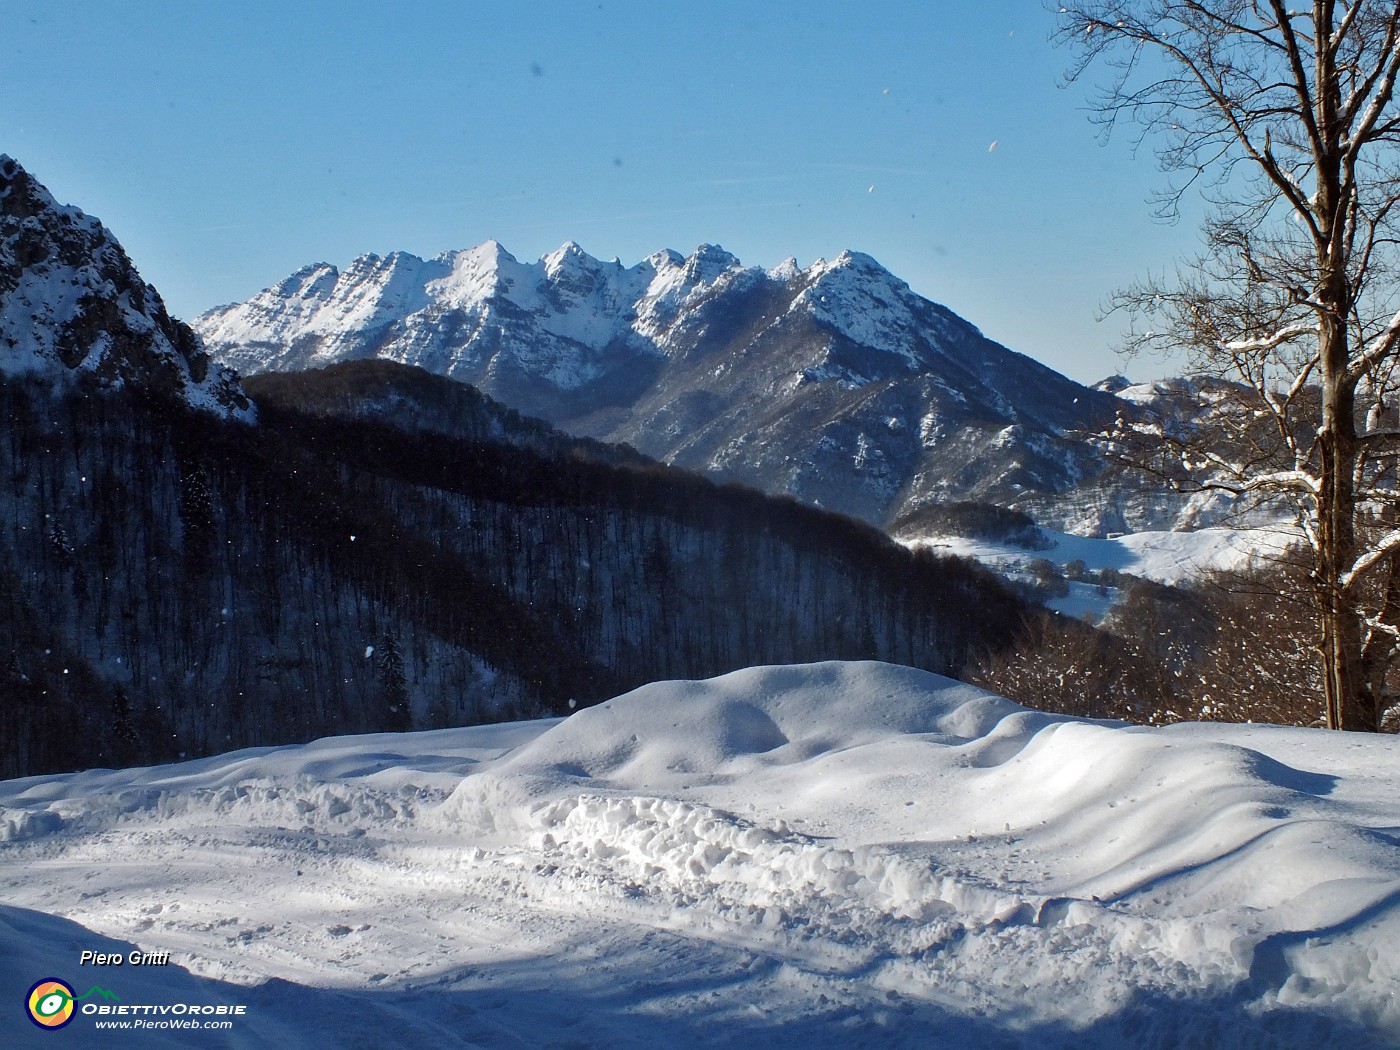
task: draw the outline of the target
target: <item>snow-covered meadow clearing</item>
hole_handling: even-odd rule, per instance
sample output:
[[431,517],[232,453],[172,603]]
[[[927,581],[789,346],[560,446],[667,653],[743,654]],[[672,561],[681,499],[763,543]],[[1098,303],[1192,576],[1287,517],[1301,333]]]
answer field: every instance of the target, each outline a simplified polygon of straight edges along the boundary
[[[1051,546],[1032,551],[1013,544],[953,535],[935,535],[908,541],[910,546],[925,546],[976,560],[1011,579],[1028,579],[1027,565],[1043,558],[1062,570],[1076,562],[1089,571],[1110,570],[1177,587],[1212,573],[1244,572],[1254,568],[1265,567],[1301,542],[1297,530],[1285,524],[1247,528],[1206,528],[1189,531],[1149,531],[1097,539],[1042,529]],[[1047,607],[1070,617],[1101,621],[1121,596],[1116,588],[1102,588],[1088,583],[1071,581],[1066,596],[1046,600]]]
[[[826,664],[745,670],[707,682],[651,685],[565,720],[320,741],[150,768],[0,782],[0,974],[17,1045],[367,1047],[1368,1047],[1400,1043],[1400,740],[1298,729],[1190,724],[1155,730],[1041,714],[937,676],[887,664]],[[81,1013],[59,1038],[28,1023],[19,1005],[31,983],[48,976],[115,991],[125,1003],[241,1003],[248,1008],[227,1032],[149,1030],[115,1038]],[[78,967],[80,951],[169,952],[171,966]]]

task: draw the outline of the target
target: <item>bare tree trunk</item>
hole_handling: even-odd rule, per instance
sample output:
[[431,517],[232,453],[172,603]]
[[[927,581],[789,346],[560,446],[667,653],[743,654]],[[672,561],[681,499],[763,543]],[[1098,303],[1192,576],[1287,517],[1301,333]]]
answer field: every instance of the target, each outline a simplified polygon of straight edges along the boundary
[[1378,725],[1374,699],[1361,671],[1360,647],[1360,632],[1355,615],[1339,603],[1328,604],[1324,602],[1321,609],[1321,654],[1323,662],[1323,680],[1328,728],[1353,731],[1377,731]]
[[1320,442],[1322,449],[1315,579],[1320,619],[1326,723],[1329,729],[1374,731],[1378,724],[1375,704],[1362,674],[1362,625],[1354,603],[1344,592],[1343,581],[1357,554],[1355,529],[1356,501],[1354,470],[1358,453],[1353,388],[1344,379],[1347,356],[1346,334],[1339,323],[1328,317],[1320,327],[1320,357],[1324,371],[1323,414]]
[[1350,466],[1342,447],[1345,442],[1339,432],[1338,388],[1333,381],[1324,392],[1323,425],[1319,438],[1322,451],[1314,586],[1317,598],[1321,634],[1319,650],[1323,663],[1323,682],[1327,729],[1347,729],[1347,700],[1355,693],[1354,674],[1348,635],[1346,606],[1341,591],[1341,579],[1349,562],[1348,540],[1352,531],[1351,516],[1343,495],[1349,487]]

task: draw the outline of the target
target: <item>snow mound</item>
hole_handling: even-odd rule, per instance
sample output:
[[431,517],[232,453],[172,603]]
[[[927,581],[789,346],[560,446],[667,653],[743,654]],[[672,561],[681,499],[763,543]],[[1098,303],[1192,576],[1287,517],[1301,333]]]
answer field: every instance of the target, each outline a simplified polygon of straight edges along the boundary
[[925,671],[885,664],[836,662],[798,667],[751,668],[705,682],[655,683],[578,713],[514,755],[505,768],[520,772],[562,772],[582,778],[614,779],[624,783],[650,783],[804,761],[878,740],[925,733],[949,740],[980,735],[1000,717],[1022,709],[1010,701]]
[[[10,902],[171,957],[226,996],[254,995],[260,1013],[244,1037],[311,1048],[338,1034],[350,1046],[369,1029],[335,1019],[409,1011],[423,1024],[400,1045],[430,1046],[422,1032],[462,1032],[460,1045],[765,1046],[799,1037],[803,1045],[922,1047],[1373,1047],[1400,1043],[1400,740],[1271,727],[1188,724],[1157,730],[1048,715],[928,673],[871,662],[749,669],[704,682],[655,683],[561,721],[321,741],[147,769],[101,771],[0,783],[0,850]],[[0,951],[14,972],[75,973],[10,932],[0,913]],[[298,1022],[297,1003],[326,1004]]]

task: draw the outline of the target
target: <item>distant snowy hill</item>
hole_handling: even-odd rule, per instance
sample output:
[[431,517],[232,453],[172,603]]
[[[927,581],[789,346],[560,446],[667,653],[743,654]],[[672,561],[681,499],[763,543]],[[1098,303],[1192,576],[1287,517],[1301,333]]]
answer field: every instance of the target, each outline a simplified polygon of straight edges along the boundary
[[246,416],[250,406],[232,370],[212,363],[191,330],[168,314],[158,293],[143,281],[120,245],[101,223],[74,207],[60,205],[15,159],[0,154],[0,372],[57,382],[85,372],[108,387],[131,384],[143,392],[177,398],[193,406],[225,415]]
[[[1258,726],[1193,724],[1151,729],[1044,714],[928,673],[872,662],[747,669],[712,681],[656,683],[566,719],[415,734],[345,737],[165,766],[0,782],[0,988],[22,1047],[42,1042],[18,1013],[30,985],[47,976],[69,981],[80,996],[99,984],[119,1000],[87,999],[55,1045],[116,1046],[100,1004],[243,1006],[217,1036],[152,1028],[123,1040],[146,1046],[459,1048],[671,1047],[1070,1050],[1377,1050],[1400,1043],[1400,742],[1395,737]],[[168,967],[78,967],[81,951],[170,953]]]
[[968,322],[916,293],[869,256],[851,252],[801,268],[792,259],[770,271],[747,266],[717,246],[703,245],[688,257],[664,250],[631,267],[595,259],[571,242],[534,263],[521,263],[495,242],[425,260],[403,253],[362,256],[343,272],[326,263],[308,266],[244,303],[211,310],[194,322],[213,354],[244,373],[291,370],[380,356],[469,382],[507,405],[581,435],[628,444],[655,458],[884,524],[913,507],[942,499],[974,499],[1011,505],[1062,492],[1103,469],[1101,460],[1072,432],[1111,416],[1118,403],[986,338]]

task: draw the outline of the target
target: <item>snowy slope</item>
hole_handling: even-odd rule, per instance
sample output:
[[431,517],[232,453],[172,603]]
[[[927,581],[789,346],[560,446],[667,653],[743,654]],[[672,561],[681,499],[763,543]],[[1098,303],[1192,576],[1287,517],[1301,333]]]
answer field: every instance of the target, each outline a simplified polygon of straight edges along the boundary
[[1110,538],[1093,538],[1042,530],[1051,542],[1050,548],[1032,551],[1017,546],[958,536],[932,536],[907,541],[912,546],[930,546],[999,567],[1043,557],[1062,567],[1074,561],[1082,561],[1089,570],[1109,569],[1170,585],[1181,584],[1211,571],[1242,571],[1253,565],[1280,555],[1298,541],[1299,535],[1283,526],[1251,529],[1207,528],[1193,531],[1132,533]]
[[[495,1047],[807,1046],[812,1047],[1370,1047],[1400,1042],[1400,810],[1396,740],[1264,727],[1189,725],[1153,730],[1044,715],[944,678],[883,664],[826,664],[741,671],[709,682],[654,684],[561,721],[358,738],[250,751],[173,766],[0,783],[0,955],[7,1002],[45,975],[110,989],[130,1003],[242,1003],[248,1012],[206,1045]],[[132,951],[170,951],[171,969],[77,967],[81,949]],[[82,1014],[68,1029],[65,1046],[110,1045]],[[51,1037],[13,1021],[22,1046]],[[156,1032],[145,1045],[205,1045]]]

